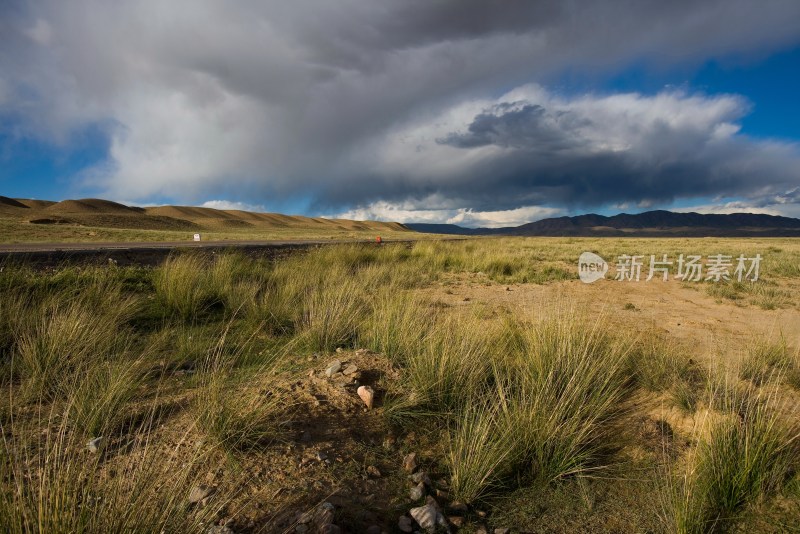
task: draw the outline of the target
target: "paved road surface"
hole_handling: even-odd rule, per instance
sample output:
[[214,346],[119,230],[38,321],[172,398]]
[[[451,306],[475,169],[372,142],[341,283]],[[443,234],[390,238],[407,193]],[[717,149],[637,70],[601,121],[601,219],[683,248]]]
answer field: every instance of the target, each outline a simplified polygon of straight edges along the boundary
[[[102,242],[68,243],[0,244],[0,252],[24,253],[31,252],[116,250],[153,249],[196,248],[243,247],[266,247],[309,246],[340,243],[369,243],[373,241],[359,240],[322,240],[240,241],[226,240],[224,241],[201,241],[143,242]],[[402,240],[406,242],[411,240]]]
[[[353,243],[376,244],[372,241],[360,240],[283,240],[281,241],[219,241],[139,242],[89,243],[46,243],[24,244],[0,244],[0,266],[5,261],[19,261],[47,267],[65,263],[86,262],[110,262],[122,265],[137,264],[154,265],[160,263],[175,249],[196,248],[214,251],[235,248],[247,254],[272,257],[286,255],[297,251],[332,244]],[[413,240],[392,240],[383,243],[409,243]]]

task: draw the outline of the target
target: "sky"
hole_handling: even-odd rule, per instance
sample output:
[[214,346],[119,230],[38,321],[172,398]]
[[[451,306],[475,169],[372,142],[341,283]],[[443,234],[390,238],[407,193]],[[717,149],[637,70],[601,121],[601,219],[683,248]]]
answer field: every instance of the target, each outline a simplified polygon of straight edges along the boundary
[[354,218],[496,227],[517,225],[551,216],[663,209],[712,213],[752,212],[800,217],[800,3],[796,0],[567,0],[561,1],[479,0],[169,0],[75,0],[1,1],[0,6],[0,196],[48,199],[99,197],[137,205],[177,204]]

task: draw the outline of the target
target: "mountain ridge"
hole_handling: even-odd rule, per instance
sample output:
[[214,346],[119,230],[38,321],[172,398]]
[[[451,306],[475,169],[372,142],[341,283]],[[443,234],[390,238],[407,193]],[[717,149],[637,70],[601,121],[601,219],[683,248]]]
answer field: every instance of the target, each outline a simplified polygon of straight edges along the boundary
[[572,237],[603,237],[610,236],[651,237],[663,236],[676,237],[744,237],[749,236],[772,237],[800,237],[800,219],[775,215],[743,213],[725,214],[702,214],[694,212],[673,212],[665,210],[655,210],[636,214],[622,213],[610,216],[594,214],[548,218],[514,227],[492,228],[468,228],[447,224],[407,223],[407,227],[413,230],[426,233],[439,233],[455,235],[494,235]]

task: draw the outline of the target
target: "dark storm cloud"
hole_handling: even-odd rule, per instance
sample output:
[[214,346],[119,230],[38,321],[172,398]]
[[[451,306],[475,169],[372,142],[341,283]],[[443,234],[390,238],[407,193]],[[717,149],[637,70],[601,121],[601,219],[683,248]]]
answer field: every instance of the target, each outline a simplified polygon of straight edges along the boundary
[[[737,118],[736,101],[731,102],[731,109],[710,119],[669,125],[671,110],[651,112],[652,117],[640,116],[630,120],[625,109],[604,118],[620,123],[629,122],[620,136],[613,140],[621,149],[616,150],[606,144],[606,127],[595,117],[609,101],[597,100],[593,109],[568,110],[575,102],[563,102],[558,109],[549,110],[541,105],[516,102],[499,104],[475,116],[464,133],[454,132],[436,142],[463,149],[492,146],[504,149],[501,157],[488,159],[483,165],[473,168],[474,182],[471,187],[482,195],[498,186],[509,193],[510,198],[525,198],[529,201],[545,199],[555,203],[586,206],[620,200],[662,202],[684,197],[713,195],[723,191],[730,195],[745,194],[764,186],[752,175],[752,170],[769,168],[772,185],[785,187],[797,182],[800,175],[792,166],[798,161],[789,154],[785,161],[777,161],[756,143],[737,136],[717,138],[717,128],[727,120]],[[493,176],[490,184],[483,183],[482,176]],[[686,95],[674,95],[676,102]]]
[[[220,195],[261,203],[278,196],[310,197],[316,207],[335,210],[383,201],[504,209],[531,203],[661,199],[699,192],[749,191],[743,171],[716,159],[725,156],[746,166],[776,191],[794,178],[785,167],[796,155],[796,148],[768,146],[732,135],[715,147],[715,128],[739,118],[747,106],[737,102],[735,113],[691,126],[670,124],[668,113],[654,119],[666,125],[661,133],[657,126],[628,124],[623,136],[605,145],[597,132],[614,127],[606,118],[572,106],[513,97],[486,99],[530,82],[546,83],[567,70],[585,69],[610,74],[640,60],[662,65],[697,64],[713,57],[767,53],[800,40],[800,4],[794,0],[624,1],[543,2],[505,1],[356,0],[288,2],[188,0],[123,2],[43,0],[37,3],[11,2],[0,8],[0,116],[14,116],[20,134],[62,143],[85,124],[111,125],[109,160],[80,176],[87,185],[118,199],[142,200],[165,195],[179,202],[198,202]],[[484,101],[484,108],[460,112],[456,121],[446,114],[474,101]],[[690,95],[675,99],[676,105],[695,106]],[[625,113],[608,111],[613,120],[623,121]],[[701,155],[684,149],[699,142]],[[775,164],[765,155],[780,152]]]
[[576,147],[579,142],[577,137],[569,134],[572,130],[592,125],[588,119],[580,119],[567,110],[548,114],[546,109],[539,105],[522,105],[519,109],[515,109],[515,103],[505,103],[494,106],[492,112],[485,112],[477,115],[469,126],[466,133],[452,133],[436,142],[462,148],[471,148],[490,145],[512,148],[519,148],[537,152],[557,152]]
[[[408,185],[414,166],[394,168],[398,173],[374,183],[404,184],[396,188],[366,189],[363,194],[402,202],[406,190],[417,190],[420,202],[427,197],[442,198],[455,191],[460,202],[483,212],[542,204],[584,208],[613,203],[631,203],[646,206],[669,203],[677,199],[724,196],[753,198],[750,207],[794,203],[797,196],[790,190],[800,182],[800,152],[795,144],[759,141],[738,134],[735,122],[749,109],[746,102],[733,96],[707,97],[675,92],[648,97],[634,94],[584,97],[572,99],[557,98],[539,87],[531,87],[527,100],[494,103],[467,119],[463,128],[435,138],[435,142],[408,147],[404,142],[393,147],[400,152],[385,160],[412,161],[415,154],[421,159],[428,157],[452,162],[452,167],[439,179],[416,182],[416,187]],[[333,190],[325,197],[334,203],[346,200],[344,196]],[[431,123],[447,129],[444,118],[432,118]],[[367,180],[358,176],[353,183]],[[420,139],[431,136],[417,133]],[[496,190],[504,193],[499,199]]]

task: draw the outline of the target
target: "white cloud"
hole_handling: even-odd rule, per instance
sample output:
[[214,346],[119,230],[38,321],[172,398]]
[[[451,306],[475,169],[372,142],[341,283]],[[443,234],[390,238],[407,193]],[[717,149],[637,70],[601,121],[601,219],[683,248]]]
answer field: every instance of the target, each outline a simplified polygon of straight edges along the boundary
[[33,26],[26,30],[24,33],[36,43],[43,46],[47,46],[51,43],[53,35],[52,34],[52,27],[45,19],[37,18]]
[[[383,201],[392,215],[443,220],[456,218],[470,224],[499,224],[538,216],[534,206],[624,203],[643,206],[670,202],[677,198],[768,194],[797,184],[800,158],[795,144],[757,142],[740,134],[738,122],[750,107],[741,97],[669,91],[656,95],[628,94],[563,96],[526,81],[555,79],[562,72],[590,68],[601,74],[617,73],[634,63],[691,64],[734,53],[760,53],[781,49],[800,40],[800,4],[795,0],[711,0],[688,5],[660,0],[591,2],[431,2],[427,0],[313,0],[307,3],[243,0],[235,3],[191,0],[121,2],[43,0],[24,8],[0,11],[7,23],[0,34],[0,108],[20,119],[14,127],[27,136],[69,144],[74,129],[99,124],[109,137],[109,160],[80,176],[91,193],[146,202],[165,197],[180,203],[197,203],[209,198],[233,198],[249,202],[291,196],[307,199],[315,211],[378,210]],[[482,115],[494,115],[495,134],[470,132]],[[527,113],[524,106],[541,106],[542,115]]]
[[519,226],[526,223],[533,222],[546,218],[559,216],[564,214],[563,210],[556,208],[552,208],[537,206],[530,206],[509,210],[476,212],[471,210],[459,210],[459,213],[446,221],[449,223],[470,227],[481,227],[494,228]]
[[672,209],[672,211],[685,212],[731,214],[729,213],[756,213],[800,218],[800,186],[773,194],[767,194],[746,199],[727,200],[723,198],[717,198],[713,204],[703,204]]
[[745,202],[737,201],[731,201],[719,204],[707,204],[677,208],[673,208],[669,211],[686,213],[693,212],[705,214],[723,214],[746,213],[776,215],[785,215],[779,210],[771,208],[755,207]]
[[478,227],[494,228],[516,226],[546,218],[564,214],[561,209],[536,206],[524,207],[510,210],[492,211],[485,211],[481,212],[463,208],[453,209],[414,209],[412,204],[398,205],[385,202],[378,202],[366,207],[347,211],[333,216],[337,218],[360,220],[375,220],[408,223],[449,223],[471,228]]
[[211,208],[219,210],[236,210],[253,212],[258,213],[262,213],[266,212],[266,208],[262,205],[258,205],[222,200],[210,200],[201,204],[200,207]]

